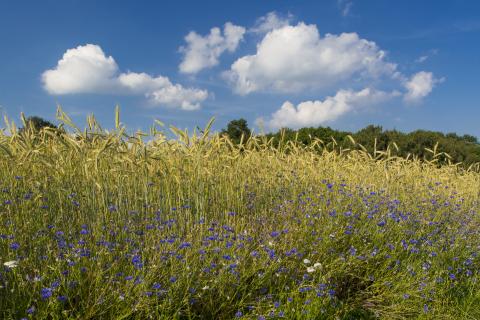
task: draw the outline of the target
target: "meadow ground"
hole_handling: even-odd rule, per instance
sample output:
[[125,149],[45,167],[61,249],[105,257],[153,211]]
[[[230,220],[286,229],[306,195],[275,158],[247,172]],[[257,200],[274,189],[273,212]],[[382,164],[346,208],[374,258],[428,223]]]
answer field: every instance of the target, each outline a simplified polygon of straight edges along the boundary
[[377,152],[374,157],[360,151],[333,152],[319,142],[309,147],[302,147],[293,143],[276,147],[258,137],[250,139],[240,147],[231,145],[227,139],[208,134],[208,130],[193,137],[176,129],[177,140],[169,140],[160,132],[152,128],[149,143],[142,134],[127,135],[117,119],[117,128],[107,134],[90,118],[88,131],[77,130],[65,114],[59,111],[60,120],[73,127],[76,136],[47,129],[39,133],[0,134],[0,319],[404,319],[480,319],[479,250],[479,204],[480,174],[451,165],[438,167],[436,163],[390,157],[388,152]]

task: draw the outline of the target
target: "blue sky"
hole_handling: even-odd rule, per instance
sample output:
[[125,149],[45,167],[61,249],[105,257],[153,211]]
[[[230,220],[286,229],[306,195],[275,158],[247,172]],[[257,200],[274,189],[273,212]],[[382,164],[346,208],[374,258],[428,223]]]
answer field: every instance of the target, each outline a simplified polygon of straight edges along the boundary
[[409,131],[419,128],[480,136],[479,118],[480,30],[480,1],[370,1],[342,0],[320,1],[104,1],[1,1],[0,5],[0,111],[16,120],[21,112],[54,120],[57,102],[82,126],[87,114],[93,113],[106,128],[113,126],[113,111],[116,104],[120,104],[123,122],[131,129],[148,129],[154,118],[181,128],[203,126],[212,116],[216,117],[215,130],[224,127],[230,120],[242,117],[258,132],[260,124],[267,130],[276,130],[281,127],[328,126],[338,129],[355,131],[369,124]]

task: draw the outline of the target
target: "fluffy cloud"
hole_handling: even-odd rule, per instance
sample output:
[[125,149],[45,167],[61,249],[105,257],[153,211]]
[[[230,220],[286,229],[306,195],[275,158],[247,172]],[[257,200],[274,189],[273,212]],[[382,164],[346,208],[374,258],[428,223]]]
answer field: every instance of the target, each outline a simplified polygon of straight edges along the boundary
[[407,90],[404,96],[404,100],[409,103],[418,103],[431,92],[436,84],[444,81],[444,78],[438,79],[434,78],[433,74],[430,72],[421,71],[413,75],[410,80],[406,81],[404,85]]
[[209,97],[207,91],[194,88],[186,88],[178,84],[173,84],[168,77],[159,76],[153,77],[145,73],[130,72],[126,73],[119,73],[119,68],[112,56],[106,56],[99,45],[88,44],[67,50],[55,68],[44,72],[42,76],[44,87],[50,94],[56,95],[86,93],[138,94],[146,96],[155,105],[164,105],[189,110],[200,108],[200,103]]
[[179,50],[184,53],[184,57],[179,67],[180,72],[190,74],[197,73],[203,69],[212,67],[218,64],[220,55],[226,51],[233,52],[236,50],[246,31],[244,27],[234,25],[228,21],[224,26],[223,32],[217,27],[211,29],[209,34],[205,36],[202,36],[193,31],[188,34],[185,38],[187,45]]
[[377,78],[383,75],[395,76],[396,65],[385,61],[385,52],[379,49],[375,43],[361,38],[355,33],[343,33],[339,35],[326,34],[324,38],[320,36],[316,26],[300,23],[295,26],[288,25],[268,32],[258,45],[256,54],[242,57],[235,61],[230,69],[223,74],[232,84],[236,92],[243,95],[258,91],[271,91],[283,93],[298,92],[307,89],[317,89],[331,86],[345,80],[350,80],[355,77],[360,79]]
[[122,86],[128,89],[133,93],[138,94],[145,93],[148,98],[156,105],[160,105],[177,106],[185,110],[195,110],[200,108],[200,102],[208,98],[208,92],[204,90],[185,88],[178,84],[172,84],[168,78],[160,76],[153,78],[147,74],[143,73],[130,73],[132,72],[119,75],[118,79]]
[[311,126],[317,126],[326,122],[334,120],[345,114],[366,106],[370,106],[399,95],[397,91],[387,92],[366,88],[360,91],[344,90],[339,90],[334,96],[330,96],[322,101],[308,101],[302,102],[296,106],[288,101],[284,102],[280,109],[273,113],[270,119],[265,122],[261,118],[257,122],[266,124],[269,129],[278,129],[283,127],[296,128]]
[[118,69],[116,62],[111,56],[107,57],[99,46],[90,44],[72,49],[68,49],[64,54],[61,60],[59,60],[55,69],[45,71],[42,76],[43,83],[45,88],[49,93],[57,95],[75,93],[110,92],[115,86],[115,79]]
[[272,30],[281,28],[285,26],[289,25],[293,17],[290,14],[286,17],[281,17],[275,12],[269,12],[268,14],[258,19],[257,20],[254,27],[248,30],[254,33],[263,34],[271,31]]
[[208,92],[205,90],[192,89],[184,88],[181,85],[178,84],[174,85],[169,85],[155,90],[148,94],[152,101],[157,104],[162,104],[174,106],[179,106],[185,110],[195,110],[200,108],[200,102],[205,100],[208,96]]

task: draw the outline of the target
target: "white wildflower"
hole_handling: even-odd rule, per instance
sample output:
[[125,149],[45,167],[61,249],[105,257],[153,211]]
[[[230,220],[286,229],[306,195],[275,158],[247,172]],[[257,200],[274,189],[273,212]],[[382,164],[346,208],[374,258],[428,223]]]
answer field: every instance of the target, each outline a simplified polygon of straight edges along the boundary
[[317,270],[313,267],[308,267],[307,270],[308,273],[311,273],[316,271]]
[[14,260],[10,261],[8,261],[4,263],[4,267],[5,266],[8,268],[14,268],[18,266],[18,261]]
[[303,262],[305,264],[309,264],[312,262],[308,259],[304,259]]

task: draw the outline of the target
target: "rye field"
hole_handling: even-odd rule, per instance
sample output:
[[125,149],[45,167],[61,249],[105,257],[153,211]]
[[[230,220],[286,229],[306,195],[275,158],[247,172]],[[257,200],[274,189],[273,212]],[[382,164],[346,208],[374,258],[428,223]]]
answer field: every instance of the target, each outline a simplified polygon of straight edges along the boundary
[[0,319],[480,319],[480,226],[479,207],[480,173],[457,165],[437,165],[442,154],[433,149],[431,160],[394,158],[387,150],[377,151],[372,155],[360,150],[337,150],[334,142],[318,141],[307,147],[291,142],[277,146],[257,135],[235,146],[226,138],[209,132],[210,125],[193,133],[171,128],[177,138],[171,139],[157,122],[148,133],[127,133],[116,113],[116,128],[109,131],[102,129],[92,116],[86,129],[76,127],[65,113],[58,110],[61,129],[19,130],[8,119],[5,132],[0,131]]

